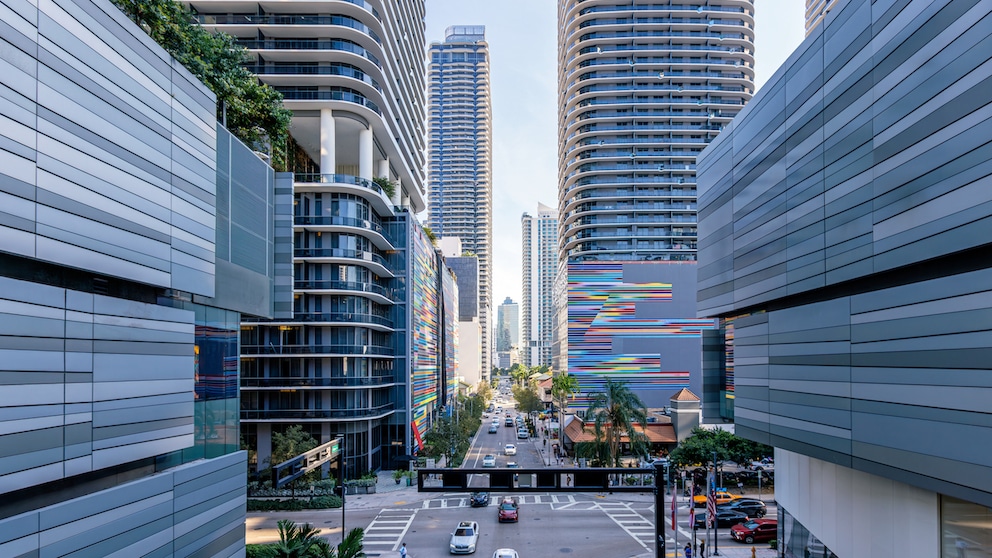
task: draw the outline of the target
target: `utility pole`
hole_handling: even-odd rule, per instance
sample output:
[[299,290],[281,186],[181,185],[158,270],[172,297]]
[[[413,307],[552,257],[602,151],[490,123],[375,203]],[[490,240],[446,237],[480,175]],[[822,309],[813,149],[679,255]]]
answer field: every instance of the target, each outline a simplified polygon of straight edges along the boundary
[[657,461],[654,465],[655,472],[654,476],[655,516],[656,554],[656,558],[665,558],[667,554],[666,551],[666,539],[667,537],[665,523],[665,487],[661,484],[664,483],[667,487],[667,478],[664,477],[663,464]]
[[[716,515],[715,505],[714,504],[713,523],[714,534],[713,541],[713,556],[719,556],[718,541],[718,523]],[[713,451],[713,482],[715,483],[717,471],[717,452]],[[711,493],[715,503],[715,487],[711,485]]]

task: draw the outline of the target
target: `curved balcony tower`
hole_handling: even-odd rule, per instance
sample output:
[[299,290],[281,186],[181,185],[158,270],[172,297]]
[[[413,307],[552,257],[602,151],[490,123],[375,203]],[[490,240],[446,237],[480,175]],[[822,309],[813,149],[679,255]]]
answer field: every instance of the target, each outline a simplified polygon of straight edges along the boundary
[[[289,0],[248,2],[237,0],[188,0],[204,27],[231,35],[250,52],[249,69],[283,94],[285,106],[294,111],[290,131],[295,142],[288,165],[295,174],[293,185],[294,221],[292,226],[294,293],[292,318],[242,324],[242,422],[245,441],[258,449],[258,468],[270,454],[272,433],[300,423],[321,443],[344,435],[348,475],[391,466],[393,456],[409,453],[408,376],[403,372],[406,293],[402,286],[406,237],[400,211],[415,213],[425,210],[425,95],[424,0]],[[387,178],[395,187],[383,188],[373,180]]]
[[748,102],[754,91],[754,24],[752,0],[686,0],[677,4],[637,0],[621,5],[612,0],[559,0],[559,259],[564,262],[603,261],[691,261],[696,259],[696,156]]

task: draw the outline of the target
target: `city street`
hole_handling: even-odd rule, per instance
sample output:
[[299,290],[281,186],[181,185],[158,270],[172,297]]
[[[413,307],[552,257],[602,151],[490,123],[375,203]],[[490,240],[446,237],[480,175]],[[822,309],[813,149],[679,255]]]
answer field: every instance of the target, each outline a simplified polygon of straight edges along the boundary
[[[465,520],[476,520],[481,528],[476,556],[489,557],[496,548],[514,548],[525,558],[567,554],[578,557],[645,558],[654,557],[654,498],[652,494],[543,493],[514,495],[520,507],[518,523],[497,523],[496,504],[501,495],[495,492],[488,507],[470,508],[468,493],[418,493],[415,487],[395,484],[387,473],[381,473],[376,495],[348,496],[346,507],[346,528],[362,527],[366,528],[365,551],[371,557],[394,558],[401,542],[406,542],[410,558],[438,558],[449,556],[448,539],[457,522]],[[525,468],[546,467],[548,460],[542,436],[518,441],[515,427],[504,427],[505,410],[513,406],[503,403],[504,411],[490,414],[501,420],[496,434],[488,434],[489,417],[485,419],[462,466],[481,469],[484,455],[496,454],[496,467],[502,468],[512,461]],[[341,510],[304,512],[250,513],[247,524],[248,543],[276,541],[276,521],[283,518],[312,523],[332,543],[340,540]],[[666,525],[668,529],[668,556],[679,556],[690,535],[687,500],[683,497],[677,502],[678,536],[671,531],[671,509],[666,503]],[[735,558],[750,558],[753,545],[759,558],[773,557],[776,553],[765,543],[746,545],[732,541],[726,527],[719,530],[720,555]],[[765,494],[769,517],[774,517],[777,511],[770,495]],[[507,443],[516,444],[516,456],[502,455]],[[571,460],[565,460],[565,467],[573,466]],[[470,479],[481,485],[485,479]]]

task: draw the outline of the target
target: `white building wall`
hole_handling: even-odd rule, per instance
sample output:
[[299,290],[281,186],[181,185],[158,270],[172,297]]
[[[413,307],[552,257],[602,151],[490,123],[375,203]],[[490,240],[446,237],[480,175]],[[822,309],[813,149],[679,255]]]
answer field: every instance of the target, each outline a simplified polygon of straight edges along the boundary
[[775,449],[776,480],[775,493],[776,501],[840,558],[870,557],[875,558],[940,557],[939,543],[940,525],[938,493],[933,492],[789,451]]
[[463,378],[466,383],[473,385],[477,384],[482,378],[481,359],[481,327],[478,321],[459,321],[458,326],[458,345],[456,350],[458,361],[458,369],[457,374]]

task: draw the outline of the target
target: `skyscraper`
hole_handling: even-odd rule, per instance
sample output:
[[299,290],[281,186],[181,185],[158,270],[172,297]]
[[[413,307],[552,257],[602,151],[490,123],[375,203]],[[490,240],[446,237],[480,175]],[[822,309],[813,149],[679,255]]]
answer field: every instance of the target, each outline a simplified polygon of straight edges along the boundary
[[[285,105],[293,111],[290,168],[294,173],[294,249],[292,255],[294,299],[293,319],[245,323],[242,330],[242,424],[245,441],[256,449],[259,468],[270,455],[272,434],[291,424],[301,424],[321,443],[343,435],[348,475],[393,465],[393,456],[411,453],[415,437],[410,429],[424,430],[443,395],[442,376],[422,381],[414,393],[412,377],[427,376],[432,365],[437,373],[438,294],[424,291],[438,288],[436,256],[412,215],[425,209],[423,182],[425,93],[424,0],[384,0],[376,3],[335,0],[265,3],[195,0],[191,3],[204,26],[230,34],[252,54],[250,69],[285,95]],[[415,342],[430,341],[430,346],[411,352]],[[416,316],[411,307],[417,300],[420,305]]]
[[557,213],[555,209],[539,203],[536,217],[525,212],[521,218],[522,236],[522,270],[521,337],[520,358],[522,363],[528,366],[552,366],[552,336],[554,316],[553,289],[558,264],[557,255]]
[[568,371],[579,375],[583,389],[594,389],[606,376],[623,377],[645,398],[661,405],[699,369],[698,362],[677,360],[698,346],[701,330],[712,325],[694,321],[696,238],[695,157],[743,107],[753,93],[753,0],[689,0],[676,4],[618,3],[607,0],[559,0],[559,259],[567,265],[568,297],[563,309],[568,315]]
[[459,237],[464,250],[478,256],[480,320],[482,327],[482,358],[483,374],[488,375],[493,351],[491,326],[492,294],[492,141],[489,55],[484,26],[452,26],[446,30],[444,42],[430,44],[428,134],[429,226],[438,237]]
[[520,333],[519,323],[520,310],[519,305],[508,296],[498,307],[497,352],[507,352],[519,346],[520,342],[519,332]]

